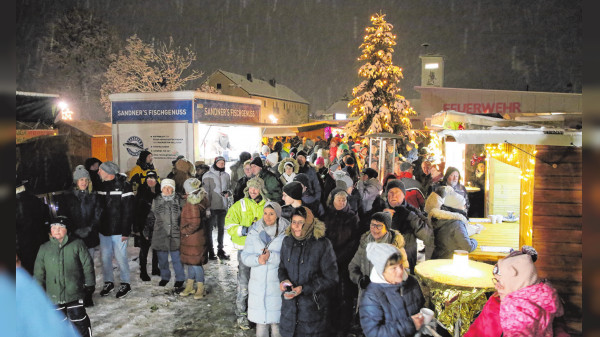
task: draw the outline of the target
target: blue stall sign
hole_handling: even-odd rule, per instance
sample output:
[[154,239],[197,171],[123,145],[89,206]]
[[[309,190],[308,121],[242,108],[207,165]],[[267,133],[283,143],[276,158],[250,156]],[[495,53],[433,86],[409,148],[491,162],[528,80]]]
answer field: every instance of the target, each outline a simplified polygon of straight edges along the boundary
[[134,101],[112,102],[112,123],[127,121],[185,121],[192,122],[192,118],[193,100],[178,101]]

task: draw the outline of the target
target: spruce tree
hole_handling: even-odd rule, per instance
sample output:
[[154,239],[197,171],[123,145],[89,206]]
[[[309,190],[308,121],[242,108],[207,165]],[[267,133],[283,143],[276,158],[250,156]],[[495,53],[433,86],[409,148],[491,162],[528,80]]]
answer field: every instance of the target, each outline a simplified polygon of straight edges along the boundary
[[359,68],[358,76],[364,79],[352,92],[354,99],[349,102],[348,106],[353,108],[351,116],[359,119],[349,122],[345,129],[346,134],[355,137],[361,137],[372,133],[387,132],[407,136],[412,124],[407,116],[417,114],[410,106],[409,102],[400,94],[399,81],[403,78],[402,69],[392,63],[393,48],[396,44],[396,36],[391,32],[394,27],[385,20],[385,14],[378,13],[371,17],[371,26],[366,27],[366,35],[363,42],[359,48],[363,50],[358,60],[367,62]]

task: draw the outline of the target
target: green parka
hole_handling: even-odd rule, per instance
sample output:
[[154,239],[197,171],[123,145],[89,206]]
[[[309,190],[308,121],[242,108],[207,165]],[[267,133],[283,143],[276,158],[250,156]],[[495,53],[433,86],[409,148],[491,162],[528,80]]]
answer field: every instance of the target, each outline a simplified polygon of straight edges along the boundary
[[66,234],[61,244],[57,239],[52,238],[40,247],[35,263],[34,272],[34,277],[45,290],[51,301],[55,304],[64,304],[84,298],[86,286],[95,286],[95,274],[93,261],[85,244],[81,239],[71,238]]

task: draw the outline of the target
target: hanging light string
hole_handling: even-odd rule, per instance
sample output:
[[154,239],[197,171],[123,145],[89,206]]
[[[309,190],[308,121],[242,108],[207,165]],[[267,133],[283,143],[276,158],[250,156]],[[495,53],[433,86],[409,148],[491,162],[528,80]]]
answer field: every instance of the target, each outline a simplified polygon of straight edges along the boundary
[[515,148],[536,159],[554,168],[557,168],[557,164],[555,163],[548,162],[536,156],[535,153],[537,153],[537,150],[532,154],[507,141],[505,141],[505,143],[510,145]]

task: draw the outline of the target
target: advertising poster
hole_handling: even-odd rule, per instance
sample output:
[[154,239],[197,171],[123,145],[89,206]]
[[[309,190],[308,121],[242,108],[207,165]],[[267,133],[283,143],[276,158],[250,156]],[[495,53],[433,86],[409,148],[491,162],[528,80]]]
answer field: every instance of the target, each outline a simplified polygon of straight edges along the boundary
[[227,164],[233,163],[239,159],[239,154],[244,151],[251,153],[258,152],[262,143],[261,144],[260,128],[255,126],[243,126],[237,125],[233,126],[225,125],[212,125],[197,123],[195,124],[196,132],[196,138],[194,142],[196,158],[203,160],[208,164],[212,164],[216,156],[221,156],[225,157]]
[[184,122],[175,123],[171,122],[165,122],[163,123],[155,122],[153,123],[120,123],[117,125],[119,138],[118,149],[119,162],[122,172],[128,172],[135,166],[139,155],[142,150],[149,150],[153,155],[153,162],[158,174],[161,178],[165,178],[172,169],[172,161],[180,154],[188,157],[187,134],[187,128],[188,124]]

